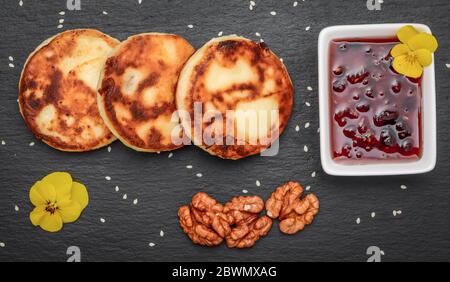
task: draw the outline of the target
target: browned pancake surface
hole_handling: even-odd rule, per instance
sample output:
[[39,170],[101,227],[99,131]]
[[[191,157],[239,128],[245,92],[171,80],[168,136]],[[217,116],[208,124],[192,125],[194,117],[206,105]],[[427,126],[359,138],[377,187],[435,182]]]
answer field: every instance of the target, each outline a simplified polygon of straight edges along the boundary
[[[194,121],[194,101],[202,104],[203,113],[209,110],[219,111],[225,118],[227,110],[244,110],[248,109],[261,110],[275,108],[279,110],[278,122],[278,128],[273,124],[266,136],[273,142],[285,128],[291,113],[293,100],[293,87],[286,69],[278,57],[269,50],[265,44],[259,44],[241,37],[232,36],[214,39],[199,50],[187,64],[186,71],[184,69],[179,81],[183,81],[183,86],[179,85],[179,90],[176,97],[183,101],[177,101],[178,108],[186,110],[190,113],[190,120]],[[270,146],[265,142],[250,143],[247,139],[239,139],[242,143],[238,145],[236,122],[235,123],[235,136],[231,137],[224,132],[219,138],[223,139],[222,144],[207,145],[198,134],[200,130],[194,130],[194,124],[191,122],[191,131],[196,133],[194,143],[200,146],[210,153],[228,159],[238,159],[258,153]],[[211,123],[202,122],[202,133],[212,129]],[[227,145],[226,138],[234,138],[234,145]],[[223,128],[227,127],[224,120]]]
[[186,60],[193,54],[194,48],[185,40],[178,36],[170,34],[149,33],[130,37],[120,45],[108,59],[104,69],[102,81],[99,90],[99,106],[102,107],[101,111],[109,127],[124,144],[134,149],[144,151],[166,151],[175,149],[183,145],[172,143],[172,134],[181,135],[181,129],[176,134],[176,127],[181,128],[177,122],[171,121],[172,114],[176,111],[175,102],[175,91],[179,73]]
[[96,86],[101,68],[106,59],[108,52],[117,45],[118,41],[96,30],[72,30],[61,33],[45,42],[30,56],[24,68],[19,85],[19,104],[21,112],[27,125],[35,135],[46,143],[55,148],[66,151],[85,151],[94,149],[110,143],[115,139],[100,117],[96,103]]

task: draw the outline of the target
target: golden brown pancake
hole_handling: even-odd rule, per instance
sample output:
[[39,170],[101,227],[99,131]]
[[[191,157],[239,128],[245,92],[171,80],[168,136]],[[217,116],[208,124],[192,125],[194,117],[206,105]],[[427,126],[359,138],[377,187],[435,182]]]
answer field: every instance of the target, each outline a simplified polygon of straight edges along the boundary
[[108,129],[99,114],[96,102],[96,92],[99,75],[109,52],[120,42],[96,30],[86,29],[77,29],[63,32],[43,42],[29,57],[25,64],[19,84],[19,103],[20,111],[27,125],[31,129],[35,136],[54,148],[65,151],[88,151],[104,146],[115,140],[114,136]]
[[[207,43],[192,56],[185,65],[180,75],[177,90],[176,100],[181,120],[185,133],[193,142],[211,154],[228,159],[238,159],[259,153],[275,141],[285,128],[291,113],[293,101],[293,87],[287,71],[280,59],[263,44],[259,44],[241,37],[233,35],[213,39]],[[204,119],[194,127],[195,116],[194,111],[195,105],[200,105]],[[208,141],[203,137],[205,133],[214,138],[214,142]],[[236,114],[227,122],[228,111],[232,111]],[[279,115],[272,116],[273,111],[278,111]],[[205,117],[205,113],[215,118]],[[227,126],[231,131],[226,131]]]
[[176,112],[175,101],[175,90],[179,74],[185,62],[196,50],[184,39],[176,35],[156,33],[148,33],[133,36],[121,43],[108,58],[104,68],[100,83],[97,97],[100,114],[109,128],[126,146],[139,151],[153,152],[175,150],[183,145],[172,142],[172,137],[179,137],[182,131],[178,120],[171,120],[172,114]]

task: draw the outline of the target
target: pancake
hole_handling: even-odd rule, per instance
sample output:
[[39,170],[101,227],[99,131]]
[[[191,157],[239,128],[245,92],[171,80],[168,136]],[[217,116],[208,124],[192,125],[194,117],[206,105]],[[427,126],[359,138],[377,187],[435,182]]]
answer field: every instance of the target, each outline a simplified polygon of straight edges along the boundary
[[106,126],[99,114],[96,103],[96,92],[99,76],[108,54],[119,42],[115,39],[104,34],[99,31],[90,29],[79,29],[66,31],[44,41],[28,58],[23,68],[19,84],[19,103],[20,111],[27,125],[38,139],[59,150],[76,152],[92,150],[107,145],[116,139]]
[[176,112],[175,99],[175,90],[179,74],[185,62],[196,50],[184,39],[176,35],[156,33],[147,33],[133,36],[124,41],[110,54],[102,73],[97,96],[99,111],[110,130],[127,146],[135,150],[148,152],[169,151],[182,147],[182,143],[173,142],[173,138],[181,138],[182,130],[178,118],[172,119],[172,114]]
[[[292,110],[293,98],[293,87],[287,71],[280,59],[268,49],[264,43],[259,44],[242,37],[231,35],[213,39],[200,48],[188,61],[181,72],[177,88],[176,101],[185,134],[191,139],[193,143],[213,155],[228,159],[238,159],[257,154],[266,149],[275,141],[285,128]],[[195,106],[201,107],[202,120],[195,117]],[[233,111],[234,115],[228,114],[227,111]],[[209,141],[203,137],[210,136]],[[278,114],[272,116],[273,111]]]

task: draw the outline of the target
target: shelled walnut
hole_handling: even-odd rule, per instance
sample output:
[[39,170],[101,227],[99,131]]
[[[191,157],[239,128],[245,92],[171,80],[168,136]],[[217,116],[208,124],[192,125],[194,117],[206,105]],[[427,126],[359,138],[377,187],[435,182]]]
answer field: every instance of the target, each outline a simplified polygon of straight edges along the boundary
[[288,234],[293,234],[304,229],[305,225],[311,224],[319,209],[319,199],[313,194],[309,194],[302,199],[301,196],[303,192],[303,188],[298,182],[287,182],[275,190],[266,202],[267,215],[273,219],[278,218],[280,221],[279,227],[282,232]]

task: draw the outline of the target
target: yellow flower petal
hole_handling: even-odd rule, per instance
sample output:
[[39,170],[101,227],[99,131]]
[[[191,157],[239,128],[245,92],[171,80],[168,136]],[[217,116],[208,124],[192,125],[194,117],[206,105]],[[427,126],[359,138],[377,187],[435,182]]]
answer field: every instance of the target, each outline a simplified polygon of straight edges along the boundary
[[60,215],[63,222],[66,223],[72,222],[77,220],[79,217],[81,213],[81,209],[79,204],[75,201],[71,201],[67,203],[65,203],[61,206],[62,205],[57,206],[59,207],[58,211]]
[[425,67],[430,65],[432,62],[432,54],[429,50],[425,49],[421,49],[414,51],[414,52],[418,61],[421,65]]
[[425,33],[420,33],[416,35],[409,39],[407,43],[410,49],[414,51],[420,49],[426,49],[430,51],[431,53],[435,52],[438,46],[438,43],[436,39],[433,35]]
[[71,192],[71,200],[74,201],[78,202],[82,211],[88,205],[89,199],[87,190],[85,186],[85,185],[82,184],[77,182],[73,182]]
[[41,219],[39,224],[42,229],[49,232],[55,232],[60,231],[63,225],[62,219],[59,213],[57,212],[56,212],[52,214],[49,212],[45,212],[44,216]]
[[403,44],[397,44],[391,49],[391,53],[392,57],[396,57],[402,55],[407,54],[410,50],[408,46],[409,45]]
[[403,74],[409,77],[413,78],[417,78],[421,76],[423,71],[422,67],[418,61],[416,60],[411,60],[411,58],[407,55],[402,55],[395,58],[394,59],[392,65],[393,67],[398,73]]
[[38,226],[43,216],[44,216],[46,212],[45,210],[45,206],[41,206],[34,208],[34,209],[30,214],[29,216],[30,220],[34,226]]
[[41,181],[37,181],[31,188],[29,193],[30,201],[31,201],[33,205],[38,206],[47,204],[47,202],[54,202],[56,198],[56,193],[55,189],[53,185],[49,183],[44,183]]
[[410,25],[405,25],[407,26],[404,26],[397,31],[397,36],[399,40],[403,43],[407,43],[411,38],[419,33],[414,27]]
[[56,172],[49,174],[42,179],[41,181],[47,183],[51,183],[55,188],[57,195],[58,199],[70,197],[72,184],[72,178],[70,174],[66,172]]

